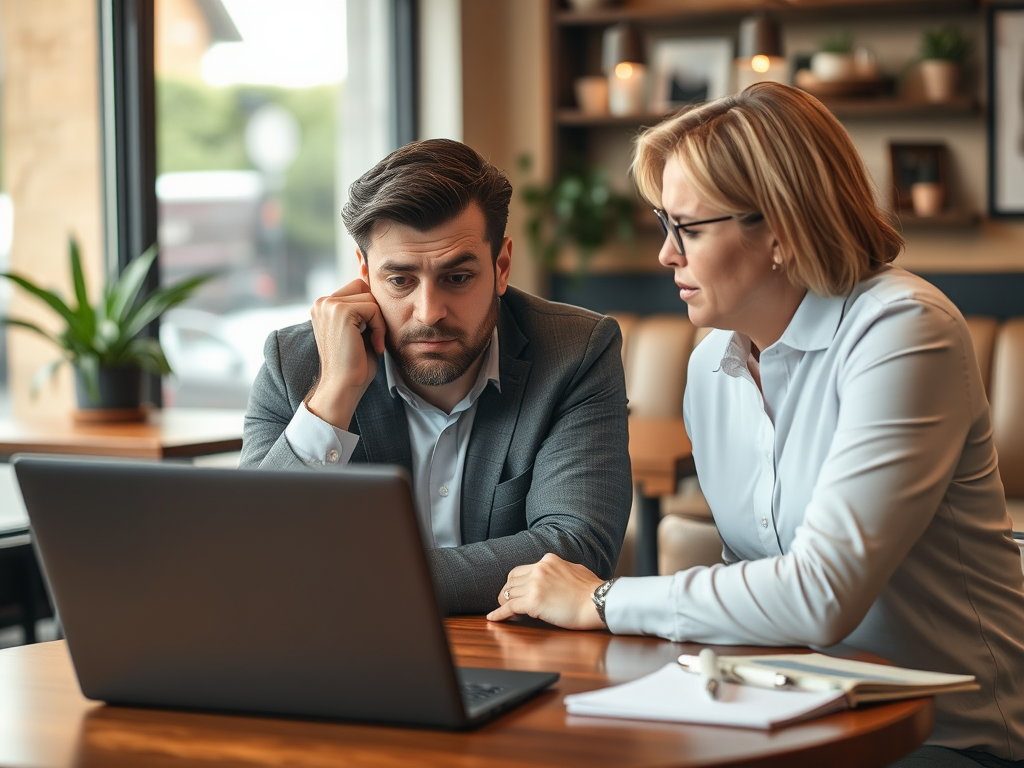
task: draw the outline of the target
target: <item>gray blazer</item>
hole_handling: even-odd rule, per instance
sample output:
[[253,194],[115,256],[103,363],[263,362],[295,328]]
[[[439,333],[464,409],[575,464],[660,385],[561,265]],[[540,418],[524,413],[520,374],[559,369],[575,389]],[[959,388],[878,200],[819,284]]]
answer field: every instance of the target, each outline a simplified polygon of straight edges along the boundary
[[[604,579],[612,575],[622,543],[632,499],[625,386],[620,354],[621,335],[615,321],[583,309],[543,300],[509,287],[502,299],[498,321],[501,392],[488,386],[480,396],[465,465],[461,503],[461,547],[431,549],[428,557],[442,610],[447,614],[482,613],[497,607],[497,595],[512,567],[537,561],[548,551],[585,566]],[[319,358],[310,322],[273,332],[265,344],[265,362],[253,386],[245,420],[241,467],[305,468],[286,441],[284,430],[319,375]],[[388,392],[383,362],[358,406],[349,429],[361,437],[351,461],[396,464],[411,470],[411,449],[402,399]]]

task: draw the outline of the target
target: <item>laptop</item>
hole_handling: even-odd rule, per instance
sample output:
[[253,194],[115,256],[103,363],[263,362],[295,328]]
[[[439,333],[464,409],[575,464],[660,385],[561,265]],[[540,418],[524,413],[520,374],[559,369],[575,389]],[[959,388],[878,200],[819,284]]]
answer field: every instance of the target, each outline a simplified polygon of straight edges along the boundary
[[405,470],[386,466],[347,468],[328,473],[200,468],[191,465],[23,456],[14,460],[36,547],[54,599],[83,695],[112,704],[228,711],[449,728],[473,727],[516,705],[555,682],[559,674],[454,666],[433,586]]

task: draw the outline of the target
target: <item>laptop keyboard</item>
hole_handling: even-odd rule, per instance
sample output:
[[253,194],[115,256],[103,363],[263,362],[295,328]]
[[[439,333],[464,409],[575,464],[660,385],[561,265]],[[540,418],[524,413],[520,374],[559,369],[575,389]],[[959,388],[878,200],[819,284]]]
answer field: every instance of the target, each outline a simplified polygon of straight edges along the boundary
[[475,684],[469,683],[465,683],[460,686],[464,702],[468,704],[476,704],[484,701],[507,690],[505,687]]

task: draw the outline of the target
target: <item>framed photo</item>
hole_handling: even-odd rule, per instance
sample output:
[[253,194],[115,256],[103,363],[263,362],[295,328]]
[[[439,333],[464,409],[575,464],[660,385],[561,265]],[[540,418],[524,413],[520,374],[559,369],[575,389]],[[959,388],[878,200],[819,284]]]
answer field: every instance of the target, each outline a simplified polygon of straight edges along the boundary
[[734,57],[734,48],[732,38],[720,37],[660,39],[654,42],[651,55],[652,87],[649,106],[652,112],[663,113],[688,105],[697,104],[726,95],[730,92],[730,78]]
[[949,176],[948,150],[945,145],[940,143],[926,144],[913,144],[891,143],[890,148],[892,180],[892,208],[894,212],[913,212],[914,208],[912,200],[911,189],[914,184],[920,182],[938,183],[941,189],[943,199],[948,200]]
[[988,9],[988,56],[989,192],[989,212],[992,217],[1024,217],[1024,3],[1004,5],[990,5]]

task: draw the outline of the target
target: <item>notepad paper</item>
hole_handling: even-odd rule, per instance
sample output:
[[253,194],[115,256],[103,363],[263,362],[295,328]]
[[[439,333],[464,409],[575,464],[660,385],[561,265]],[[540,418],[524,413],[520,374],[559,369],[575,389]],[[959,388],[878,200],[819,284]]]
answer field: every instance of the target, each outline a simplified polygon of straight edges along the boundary
[[717,658],[720,667],[727,678],[756,684],[768,672],[769,676],[784,675],[795,688],[811,691],[843,690],[851,708],[863,703],[894,700],[962,691],[971,691],[979,688],[974,676],[932,672],[832,657],[818,653],[753,656],[725,656]]
[[720,686],[718,699],[710,699],[703,687],[700,676],[684,671],[680,665],[673,662],[653,673],[625,684],[586,693],[566,696],[565,703],[570,714],[645,720],[652,720],[763,729],[771,729],[847,708],[844,691],[812,691],[776,690],[725,682]]

